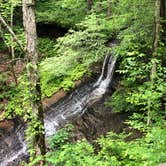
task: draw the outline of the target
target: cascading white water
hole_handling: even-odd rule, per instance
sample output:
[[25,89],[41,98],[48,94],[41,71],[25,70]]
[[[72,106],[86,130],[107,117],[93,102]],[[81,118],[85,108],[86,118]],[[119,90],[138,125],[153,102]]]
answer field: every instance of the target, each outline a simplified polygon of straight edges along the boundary
[[105,71],[107,64],[109,56],[110,55],[106,55],[106,56],[103,63],[101,75],[100,76],[94,85],[93,84],[94,87],[99,85],[103,79]]
[[0,162],[0,166],[9,166],[7,165],[12,166],[19,164],[18,163],[18,162],[14,160],[16,160],[21,156],[26,156],[28,155],[27,150],[27,146],[24,139],[23,140],[24,136],[24,130],[25,128],[23,126],[19,125],[16,130],[15,130],[13,134],[14,134],[13,137],[14,137],[12,141],[13,141],[12,144],[16,146],[15,147],[11,147],[11,151],[10,149],[9,152],[5,155],[3,160],[1,161]]
[[16,153],[10,154],[12,155],[7,155],[4,162],[1,163],[2,166],[6,166],[7,163],[10,163],[17,159],[20,155],[25,154],[27,154],[27,148],[25,143],[22,139],[22,137],[18,132],[18,139],[21,144],[22,144],[22,148]]
[[[116,57],[106,55],[103,65],[101,74],[99,78],[95,83],[88,86],[86,85],[83,87],[76,90],[69,96],[65,99],[64,100],[54,104],[50,107],[48,109],[45,114],[45,120],[44,118],[45,126],[46,137],[48,137],[56,133],[57,130],[70,120],[77,117],[82,115],[86,111],[88,107],[92,106],[95,102],[102,98],[102,97],[106,92],[112,80],[112,78],[114,71],[116,61]],[[0,166],[16,165],[18,164],[13,164],[13,161],[16,160],[22,156],[26,156],[27,154],[27,150],[25,141],[23,139],[23,134],[24,129],[22,129],[18,132],[15,132],[19,141],[21,145],[18,149],[16,148],[11,150],[4,158],[0,160]],[[1,151],[0,154],[1,156]]]
[[[90,87],[92,88],[84,88],[84,90],[82,93],[81,91],[76,93],[75,92],[71,94],[70,99],[67,98],[67,99],[60,103],[52,106],[49,111],[46,112],[45,117],[45,124],[46,136],[50,136],[52,135],[62,126],[69,120],[77,117],[78,116],[83,114],[86,110],[89,107],[101,98],[106,91],[112,79],[113,74],[116,61],[116,60],[117,59],[112,56],[106,56],[103,65],[102,71],[100,76],[96,83],[95,83]],[[106,77],[103,77],[105,73]]]

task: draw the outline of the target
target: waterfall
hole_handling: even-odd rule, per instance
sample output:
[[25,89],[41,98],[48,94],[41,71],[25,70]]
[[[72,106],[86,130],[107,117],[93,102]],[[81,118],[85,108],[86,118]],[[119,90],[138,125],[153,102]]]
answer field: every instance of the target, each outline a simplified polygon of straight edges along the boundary
[[106,69],[109,56],[110,55],[106,55],[105,59],[104,60],[103,66],[102,67],[102,71],[100,76],[96,82],[95,84],[94,82],[94,87],[98,86],[101,82],[104,76],[105,70]]
[[116,60],[117,59],[112,56],[106,56],[103,65],[101,74],[97,82],[87,88],[88,87],[83,87],[75,92],[74,92],[67,98],[63,101],[57,104],[51,106],[45,115],[45,126],[46,136],[50,136],[54,134],[58,129],[71,119],[75,118],[83,114],[87,109],[89,107],[95,103],[97,101],[102,98],[110,84],[111,83],[114,70],[115,66]]
[[[48,137],[56,133],[57,130],[62,127],[68,122],[72,119],[76,118],[84,114],[88,107],[92,106],[96,101],[99,101],[106,92],[112,80],[113,75],[116,62],[116,58],[112,56],[107,55],[104,60],[102,69],[101,74],[96,82],[92,84],[83,86],[83,87],[77,89],[63,100],[50,106],[46,112],[45,113],[44,118],[46,137]],[[11,148],[7,153],[6,151],[6,156],[2,157],[0,157],[0,166],[10,166],[10,165],[14,166],[18,164],[18,158],[20,158],[20,156],[27,156],[27,149],[25,141],[23,139],[23,135],[24,129],[22,128],[19,130],[14,132],[15,136],[14,138],[15,140],[17,136],[17,142],[19,142],[19,146],[13,142],[13,144],[17,147],[9,147]],[[0,150],[0,156],[5,153],[2,149],[2,153]],[[17,162],[13,161],[17,160]]]

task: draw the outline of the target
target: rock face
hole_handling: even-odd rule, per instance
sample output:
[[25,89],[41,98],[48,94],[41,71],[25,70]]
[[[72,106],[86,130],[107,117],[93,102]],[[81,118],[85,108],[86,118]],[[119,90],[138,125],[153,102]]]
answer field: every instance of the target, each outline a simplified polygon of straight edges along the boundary
[[[68,93],[62,89],[60,90],[54,94],[50,97],[45,97],[42,102],[45,109],[47,109],[47,107],[49,107],[54,104],[58,102],[60,100],[67,96]],[[77,88],[81,86],[83,84],[88,82],[87,78],[84,78],[84,77],[80,80],[75,81],[75,88]]]
[[59,90],[58,92],[53,95],[49,98],[45,98],[43,101],[43,106],[46,108],[53,104],[57,102],[61,99],[66,96],[67,93],[63,90]]
[[[24,138],[24,130],[25,126],[19,122],[15,120],[4,120],[0,122],[0,166],[13,166],[18,165],[19,161],[17,158],[18,156],[20,159],[27,160],[26,146],[25,146],[23,138]],[[14,154],[20,149],[22,149],[22,151],[16,155]],[[5,158],[5,163],[4,161]]]
[[76,140],[83,139],[83,138],[86,139],[91,142],[96,139],[110,131],[113,131],[117,133],[121,132],[124,128],[125,126],[123,122],[128,118],[128,114],[121,114],[113,113],[110,108],[106,108],[103,103],[108,98],[105,95],[102,101],[96,103],[90,108],[87,111],[83,116],[76,119],[72,121],[72,123],[74,126],[74,132],[75,138]]
[[12,120],[8,120],[4,119],[5,120],[0,121],[0,131],[3,132],[3,131],[7,133],[11,131],[14,127],[14,122]]

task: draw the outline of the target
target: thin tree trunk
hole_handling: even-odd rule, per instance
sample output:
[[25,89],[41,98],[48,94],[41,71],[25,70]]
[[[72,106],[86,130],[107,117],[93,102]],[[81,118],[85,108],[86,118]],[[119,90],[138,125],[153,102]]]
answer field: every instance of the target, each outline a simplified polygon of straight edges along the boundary
[[160,0],[156,0],[155,7],[156,7],[155,12],[155,28],[154,35],[153,50],[153,56],[156,57],[157,56],[157,52],[158,46],[160,35],[160,8],[161,4]]
[[[161,19],[162,24],[160,25],[162,25],[163,33],[162,32],[163,38],[165,38],[166,38],[166,6],[166,1],[165,0],[161,0],[161,12],[160,13],[162,20]],[[166,41],[165,39],[165,43]]]
[[[156,58],[157,57],[157,53],[158,47],[160,36],[160,8],[161,4],[160,0],[156,0],[155,7],[156,5],[155,14],[155,28],[154,35],[153,50],[153,58]],[[151,75],[151,80],[153,81],[156,75],[156,64],[154,61],[153,64]]]
[[[154,59],[157,58],[157,54],[159,41],[160,37],[160,16],[161,2],[160,0],[156,0],[155,5],[155,21],[154,25],[155,27],[154,34],[153,49],[153,57]],[[153,61],[151,72],[150,78],[151,80],[151,90],[153,90],[154,81],[156,77],[157,73],[157,66],[155,61]],[[151,102],[149,99],[148,104],[148,114],[147,125],[151,124],[150,123],[150,118],[151,120],[150,113]]]
[[18,44],[22,51],[24,52],[24,48],[21,43],[18,39],[17,37],[10,26],[8,25],[1,15],[0,13],[0,22],[3,23],[1,24],[5,26],[5,27],[13,37],[14,41]]
[[[37,135],[34,135],[32,139],[33,145],[35,152],[34,156],[30,156],[34,159],[37,155],[41,155],[44,156],[45,154],[45,139],[44,128],[44,124],[43,107],[41,99],[41,94],[40,81],[38,72],[38,68],[37,64],[38,62],[37,43],[36,23],[35,22],[35,9],[34,5],[35,1],[33,0],[22,0],[23,8],[23,22],[25,30],[26,36],[26,52],[27,52],[26,56],[28,61],[27,67],[27,71],[28,75],[31,99],[32,112],[32,116],[42,125],[43,129],[43,130],[42,130],[37,131]],[[41,160],[39,164],[40,166],[44,165],[44,160]],[[37,129],[41,127],[39,125]]]
[[103,1],[100,0],[98,3],[97,8],[97,12],[101,12],[102,8],[101,3]]
[[[160,0],[156,0],[155,7],[156,7],[155,10],[155,21],[154,25],[155,23],[154,33],[153,48],[153,58],[156,58],[157,57],[157,53],[158,45],[160,37],[160,8],[161,4]],[[153,83],[155,76],[156,78],[156,64],[154,61],[153,64],[151,74],[151,80]]]
[[[14,66],[14,64],[15,54],[13,45],[11,45],[11,58],[12,56],[11,68],[16,85],[17,83],[18,85],[18,83],[15,71]],[[12,4],[11,5],[11,10],[10,17],[11,15],[10,22],[11,29],[13,29],[13,12],[14,8]],[[12,41],[14,41],[13,36],[12,37]]]

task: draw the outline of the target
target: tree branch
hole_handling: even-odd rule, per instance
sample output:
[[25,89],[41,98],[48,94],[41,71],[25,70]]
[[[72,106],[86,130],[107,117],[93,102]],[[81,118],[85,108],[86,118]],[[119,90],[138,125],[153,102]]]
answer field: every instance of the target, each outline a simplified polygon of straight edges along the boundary
[[25,54],[25,51],[23,46],[20,41],[19,41],[17,37],[10,26],[8,25],[1,15],[0,13],[0,22],[5,26],[8,31],[12,36],[14,40],[18,45]]

